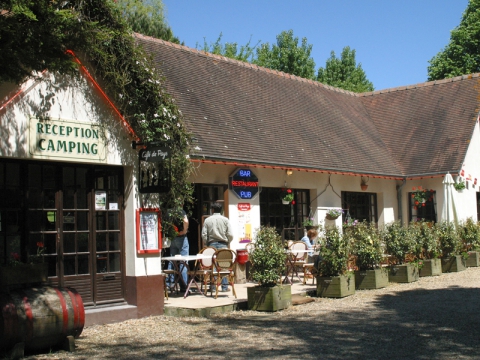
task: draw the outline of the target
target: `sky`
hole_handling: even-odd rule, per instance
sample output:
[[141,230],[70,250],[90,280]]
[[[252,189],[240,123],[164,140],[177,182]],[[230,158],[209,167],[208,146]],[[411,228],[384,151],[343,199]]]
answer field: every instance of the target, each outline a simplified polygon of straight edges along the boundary
[[186,46],[194,48],[203,48],[204,40],[209,44],[215,42],[222,32],[222,43],[235,42],[240,46],[249,43],[254,46],[258,42],[276,44],[276,36],[285,30],[293,30],[294,36],[299,38],[299,45],[303,37],[307,38],[307,43],[313,45],[311,56],[315,62],[315,70],[324,67],[333,50],[338,58],[343,48],[348,46],[356,51],[356,61],[362,65],[367,77],[377,90],[426,82],[429,60],[445,47],[450,39],[450,32],[460,24],[462,15],[468,4],[467,0],[302,0],[163,0],[166,10],[167,21],[174,33]]

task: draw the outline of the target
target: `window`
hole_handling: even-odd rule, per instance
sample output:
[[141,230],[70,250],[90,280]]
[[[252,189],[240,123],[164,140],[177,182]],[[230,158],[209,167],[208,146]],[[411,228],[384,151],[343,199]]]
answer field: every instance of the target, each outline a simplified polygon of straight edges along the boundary
[[424,202],[418,201],[414,198],[414,193],[412,192],[408,193],[409,205],[409,217],[410,221],[420,221],[437,222],[436,209],[436,191],[428,191],[429,195]]
[[352,220],[365,221],[370,222],[377,223],[378,219],[377,210],[377,199],[375,193],[355,192],[342,192],[342,208],[344,211],[342,218],[342,222],[345,222],[348,215]]
[[294,196],[294,202],[287,205],[282,204],[282,188],[267,188],[263,187],[261,191],[260,196],[260,222],[262,226],[268,226],[275,227],[278,233],[286,240],[298,240],[302,237],[304,232],[302,223],[309,214],[309,206],[310,202],[309,195],[309,190],[292,189]]

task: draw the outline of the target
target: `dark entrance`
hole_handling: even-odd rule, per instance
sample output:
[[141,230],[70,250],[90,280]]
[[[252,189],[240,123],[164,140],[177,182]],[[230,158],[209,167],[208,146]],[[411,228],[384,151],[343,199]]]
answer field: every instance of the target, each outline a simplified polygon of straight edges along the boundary
[[73,287],[79,292],[85,305],[95,305],[113,302],[123,301],[123,261],[124,257],[123,240],[123,168],[119,167],[75,164],[64,164],[41,162],[0,161],[0,264],[6,264],[13,253],[18,253],[25,262],[29,255],[36,253],[39,243],[45,246],[45,260],[49,265],[49,280],[52,285]]

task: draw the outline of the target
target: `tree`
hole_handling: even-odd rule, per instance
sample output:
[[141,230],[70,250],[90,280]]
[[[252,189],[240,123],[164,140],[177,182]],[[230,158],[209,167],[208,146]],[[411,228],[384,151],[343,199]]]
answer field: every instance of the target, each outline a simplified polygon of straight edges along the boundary
[[435,80],[447,78],[473,73],[480,72],[480,0],[470,0],[463,14],[460,24],[452,31],[449,44],[429,61],[428,72],[428,80]]
[[147,1],[135,0],[116,0],[124,18],[132,29],[132,30],[138,33],[176,43],[180,43],[179,39],[173,35],[171,28],[167,24],[164,14],[164,6],[161,0],[151,0]]
[[348,45],[342,49],[341,57],[337,58],[333,50],[329,59],[327,59],[325,68],[320,67],[318,71],[317,80],[325,84],[355,92],[365,92],[374,90],[374,86],[366,77],[366,75],[360,64],[356,65],[355,54],[355,50],[350,48]]
[[[251,37],[246,45],[242,45],[238,50],[238,43],[230,43],[228,42],[224,44],[221,43],[222,34],[221,32],[218,38],[215,43],[208,45],[204,37],[204,44],[202,50],[214,54],[223,56],[241,61],[248,62],[252,62],[254,55],[254,50],[259,42],[253,47],[251,47]],[[198,43],[196,48],[198,49]]]
[[253,63],[264,67],[284,72],[308,79],[314,79],[315,67],[315,63],[313,59],[310,55],[312,50],[312,45],[307,44],[307,39],[303,37],[301,46],[298,45],[299,39],[293,36],[293,30],[283,31],[277,36],[277,43],[270,46],[269,42],[262,44],[256,49],[257,56]]

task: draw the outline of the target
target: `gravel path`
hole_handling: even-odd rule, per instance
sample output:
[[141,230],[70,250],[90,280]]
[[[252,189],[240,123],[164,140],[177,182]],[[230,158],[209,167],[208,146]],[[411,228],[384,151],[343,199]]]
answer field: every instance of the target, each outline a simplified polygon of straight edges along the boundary
[[391,284],[385,289],[357,291],[354,295],[341,299],[316,298],[314,302],[298,306],[274,314],[243,311],[208,318],[178,318],[159,316],[127,321],[121,323],[88,327],[76,341],[77,350],[74,354],[61,351],[29,357],[32,359],[58,358],[67,359],[183,359],[272,359],[480,359],[480,268],[469,268],[465,271],[422,278],[417,282],[406,284]]

